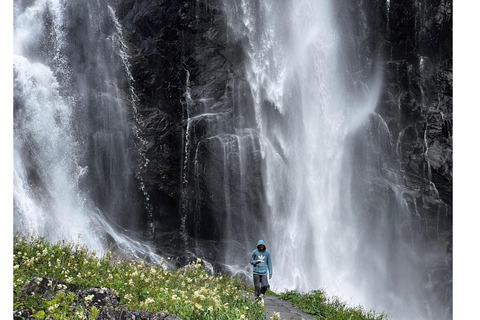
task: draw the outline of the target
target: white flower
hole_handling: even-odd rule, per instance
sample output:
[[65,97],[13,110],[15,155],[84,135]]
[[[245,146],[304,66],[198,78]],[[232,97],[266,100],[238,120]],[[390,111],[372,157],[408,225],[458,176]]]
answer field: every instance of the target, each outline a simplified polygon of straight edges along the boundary
[[92,302],[92,300],[94,296],[93,294],[91,295],[89,295],[84,298],[85,302],[87,305],[91,302]]
[[53,305],[49,307],[48,306],[48,311],[50,311],[50,312],[57,308],[59,305],[60,304],[57,304]]
[[274,312],[271,318],[269,319],[272,320],[281,320],[280,315],[280,313],[278,312]]

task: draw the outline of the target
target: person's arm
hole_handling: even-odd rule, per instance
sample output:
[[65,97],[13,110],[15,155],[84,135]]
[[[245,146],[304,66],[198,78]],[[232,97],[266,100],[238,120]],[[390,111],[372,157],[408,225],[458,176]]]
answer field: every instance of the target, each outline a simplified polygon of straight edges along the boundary
[[251,256],[251,260],[250,262],[254,267],[257,263],[255,259],[256,258],[255,251],[253,251]]

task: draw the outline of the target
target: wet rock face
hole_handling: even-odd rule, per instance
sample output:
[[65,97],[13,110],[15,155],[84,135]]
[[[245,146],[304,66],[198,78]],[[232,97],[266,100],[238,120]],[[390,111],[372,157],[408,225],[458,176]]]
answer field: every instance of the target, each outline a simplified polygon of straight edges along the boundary
[[387,59],[385,94],[378,111],[385,118],[396,140],[401,158],[402,168],[406,171],[405,184],[416,193],[410,204],[419,207],[419,213],[427,229],[426,238],[430,240],[439,240],[445,243],[445,249],[450,255],[452,200],[452,6],[451,1],[436,1],[414,2],[407,5],[397,1],[391,1],[388,13],[389,18],[388,31],[386,35],[386,48],[390,50],[390,55]]
[[[354,52],[364,57],[362,69],[368,70],[375,58],[383,59],[383,69],[384,81],[380,100],[376,109],[376,114],[369,123],[371,131],[378,131],[380,122],[386,124],[390,136],[391,154],[381,161],[394,159],[400,170],[404,193],[403,197],[411,215],[410,219],[411,223],[406,233],[409,239],[417,244],[422,243],[420,250],[429,254],[429,258],[421,258],[428,273],[424,275],[428,285],[425,294],[431,296],[433,300],[446,308],[444,313],[435,316],[442,318],[452,310],[447,307],[451,306],[452,252],[452,74],[452,1],[429,0],[425,1],[389,1],[367,0],[348,7],[348,1],[341,2],[345,9],[341,14],[357,22],[359,31],[362,23],[368,26],[364,33],[357,35],[363,43]],[[381,194],[382,186],[376,186],[372,194]]]
[[[243,76],[239,46],[229,41],[220,1],[121,1],[118,12],[127,39],[135,92],[138,97],[139,133],[145,141],[142,150],[149,163],[143,168],[141,174],[153,213],[152,224],[156,235],[160,231],[185,230],[189,236],[210,240],[218,240],[223,238],[226,210],[229,205],[238,214],[242,210],[257,211],[261,205],[262,190],[259,158],[248,155],[240,159],[238,140],[247,151],[258,152],[258,138],[244,129],[255,127],[254,111],[250,102],[248,85]],[[234,170],[239,164],[252,171],[244,173],[253,177],[243,187],[251,187],[252,192],[248,194],[249,201],[245,210],[245,199],[241,199],[235,191],[238,173]]]

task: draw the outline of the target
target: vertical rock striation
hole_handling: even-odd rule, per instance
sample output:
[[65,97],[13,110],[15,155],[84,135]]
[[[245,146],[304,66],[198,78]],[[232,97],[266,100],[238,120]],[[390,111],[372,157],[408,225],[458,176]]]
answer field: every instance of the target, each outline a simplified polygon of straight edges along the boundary
[[[146,1],[121,1],[118,12],[127,36],[135,90],[138,98],[139,129],[145,141],[142,151],[149,163],[142,168],[142,174],[152,210],[153,236],[157,238],[167,234],[177,242],[176,246],[194,250],[199,241],[206,241],[216,248],[208,251],[211,259],[221,261],[225,251],[218,242],[235,235],[228,235],[225,226],[243,221],[245,215],[252,215],[253,220],[261,211],[262,188],[259,139],[255,131],[250,129],[255,127],[255,120],[247,84],[242,73],[242,56],[237,44],[229,40],[220,1]],[[257,223],[243,228],[257,228]],[[189,243],[191,238],[195,238],[195,243]],[[240,188],[250,192],[239,192]]]

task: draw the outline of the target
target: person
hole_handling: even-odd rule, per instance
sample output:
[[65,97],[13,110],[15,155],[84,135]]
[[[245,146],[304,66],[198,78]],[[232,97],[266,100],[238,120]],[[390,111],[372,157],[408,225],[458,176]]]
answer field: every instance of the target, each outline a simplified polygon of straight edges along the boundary
[[250,262],[253,266],[253,279],[255,290],[255,295],[256,299],[264,303],[263,296],[267,290],[269,286],[268,279],[272,279],[273,271],[271,256],[269,252],[266,248],[265,242],[263,240],[259,240],[257,244],[257,248],[252,252]]

